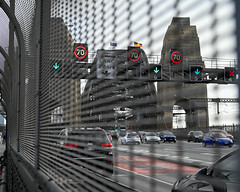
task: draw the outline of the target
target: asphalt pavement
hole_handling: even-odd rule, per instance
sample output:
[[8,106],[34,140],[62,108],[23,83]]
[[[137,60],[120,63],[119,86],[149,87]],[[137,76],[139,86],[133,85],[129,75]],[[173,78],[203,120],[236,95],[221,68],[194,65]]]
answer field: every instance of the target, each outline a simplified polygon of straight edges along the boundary
[[115,141],[114,147],[115,151],[130,153],[132,152],[134,155],[138,155],[150,157],[154,157],[154,158],[171,162],[200,168],[205,167],[210,165],[222,156],[238,148],[239,146],[235,144],[232,148],[226,147],[210,147],[212,146],[203,147],[201,143],[190,142],[184,141],[177,141],[177,143],[168,143],[152,144],[130,145],[121,145],[119,140],[117,143]]
[[177,143],[169,143],[151,144],[129,145],[121,145],[120,141],[114,142],[115,166],[115,171],[111,178],[116,181],[142,192],[148,191],[153,192],[171,192],[172,187],[175,182],[184,175],[196,173],[199,169],[210,165],[222,156],[238,148],[236,144],[232,148],[226,147],[220,147],[216,148],[212,147],[203,147],[201,143],[197,143],[184,141],[177,141]]

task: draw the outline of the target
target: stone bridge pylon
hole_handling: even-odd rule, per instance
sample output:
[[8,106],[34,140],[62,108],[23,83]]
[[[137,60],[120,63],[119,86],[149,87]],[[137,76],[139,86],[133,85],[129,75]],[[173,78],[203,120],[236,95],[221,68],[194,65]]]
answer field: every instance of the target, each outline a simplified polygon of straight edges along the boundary
[[[164,70],[169,70],[169,75],[177,81],[173,82],[157,82],[158,102],[157,101],[158,109],[158,129],[172,129],[174,112],[173,114],[173,106],[177,105],[184,109],[186,113],[186,127],[191,129],[196,130],[200,127],[208,127],[208,102],[194,102],[191,98],[207,98],[207,88],[206,84],[202,83],[186,83],[180,82],[185,70],[189,70],[189,65],[199,65],[204,68],[205,66],[201,56],[199,40],[196,28],[196,26],[190,25],[190,18],[180,17],[174,17],[171,23],[168,28],[163,41],[163,46],[161,54],[161,59],[160,63]],[[170,64],[170,49],[181,49],[183,56],[183,60],[181,64]]]

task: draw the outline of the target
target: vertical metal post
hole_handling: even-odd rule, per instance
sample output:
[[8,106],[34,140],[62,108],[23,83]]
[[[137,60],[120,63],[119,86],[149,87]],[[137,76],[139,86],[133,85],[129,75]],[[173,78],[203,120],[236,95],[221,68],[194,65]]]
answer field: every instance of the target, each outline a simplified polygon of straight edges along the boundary
[[[240,69],[240,36],[239,38],[240,31],[240,11],[239,13],[240,6],[240,2],[239,0],[235,0],[235,7],[236,23],[236,30],[235,34],[236,34],[237,41],[236,46],[237,44],[237,68]],[[238,78],[238,91],[240,95],[240,81]],[[240,137],[240,132],[238,129],[238,138],[239,138],[240,138],[239,135]],[[237,141],[238,146],[240,143],[239,139]],[[238,112],[238,119],[240,119],[240,115]],[[238,170],[240,173],[240,166],[238,166]],[[239,104],[239,111],[240,109],[240,102]],[[240,159],[240,153],[238,158]],[[239,181],[237,182],[240,182],[240,178]]]
[[40,58],[41,34],[41,9],[42,1],[40,0],[38,1],[36,1],[36,22],[35,26],[36,32],[35,30],[36,36],[36,76],[36,90],[35,99],[36,107],[35,126],[35,166],[36,170],[38,169],[39,153],[39,95],[40,89],[39,91],[40,75]]
[[[18,106],[20,105],[15,106],[14,104],[19,104],[14,102],[13,103],[13,98],[10,99],[11,105],[10,104],[11,108],[10,110],[11,120],[11,124],[10,128],[8,125],[8,130],[6,130],[6,146],[7,150],[10,142],[11,142],[10,137],[11,133],[10,135],[11,129],[12,131],[15,125],[18,131],[19,128],[18,121],[19,114],[18,116],[19,107]],[[10,65],[14,67],[13,65],[14,65],[14,30],[13,25],[11,21],[9,21],[9,50],[8,54],[9,54]],[[11,14],[13,14],[14,16],[15,8],[15,0],[11,0],[10,2],[10,6]],[[17,107],[17,120],[14,121],[14,124],[13,121],[13,117],[15,114],[16,107]],[[11,94],[12,98],[14,95],[15,94]],[[16,72],[13,76],[14,79],[15,74],[17,74]],[[12,87],[10,88],[14,88],[16,87]],[[10,90],[13,91],[13,89]],[[18,99],[15,100],[18,101]],[[19,90],[18,88],[17,90]]]

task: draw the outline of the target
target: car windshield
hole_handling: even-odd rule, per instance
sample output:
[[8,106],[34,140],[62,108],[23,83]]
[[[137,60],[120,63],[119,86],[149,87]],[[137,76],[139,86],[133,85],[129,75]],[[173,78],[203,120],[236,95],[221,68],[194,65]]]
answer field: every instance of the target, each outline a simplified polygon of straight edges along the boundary
[[148,133],[146,133],[146,136],[156,136],[156,134],[152,132]]
[[215,138],[227,138],[225,137],[227,136],[222,133],[214,132],[213,135]]
[[200,131],[195,131],[197,132],[193,132],[193,134],[196,136],[200,136],[204,134]]
[[111,131],[108,133],[113,134],[117,134],[117,131],[113,130],[115,131]]
[[229,134],[224,130],[212,130],[212,132],[219,132],[225,134],[223,135]]
[[222,130],[221,133],[226,134],[224,135],[229,134],[224,130]]
[[239,153],[235,153],[217,164],[212,168],[211,172],[213,177],[215,177],[221,180],[225,180],[230,181],[239,182],[240,176],[240,174],[238,170],[239,164]]
[[164,135],[169,136],[173,136],[173,133],[171,132],[165,132]]
[[132,137],[138,136],[137,135],[137,133],[129,133],[128,135]]

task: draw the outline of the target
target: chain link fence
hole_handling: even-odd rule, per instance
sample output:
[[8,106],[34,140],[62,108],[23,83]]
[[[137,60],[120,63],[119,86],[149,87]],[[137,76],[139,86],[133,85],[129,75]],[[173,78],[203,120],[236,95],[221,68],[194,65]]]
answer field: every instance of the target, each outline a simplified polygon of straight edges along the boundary
[[[237,42],[236,12],[238,8],[233,0],[220,1],[148,0],[108,0],[53,0],[49,1],[19,0],[0,0],[0,83],[2,112],[6,117],[7,141],[6,145],[7,157],[7,191],[105,191],[171,191],[176,181],[186,174],[193,174],[199,169],[210,165],[223,155],[238,148],[238,134],[239,114],[237,101],[235,106],[236,110],[218,108],[214,105],[210,107],[219,110],[218,114],[211,112],[207,98],[238,98],[237,85],[209,85],[202,83],[182,83],[182,76],[191,65],[220,70],[221,76],[225,67],[238,67],[237,56]],[[202,131],[206,134],[210,127],[224,127],[234,134],[236,141],[232,148],[203,147],[201,143],[187,143],[187,132],[192,131]],[[175,79],[175,83],[149,80],[149,64],[160,64],[165,72],[163,78]],[[177,134],[177,141],[168,144],[165,137],[159,137],[162,131],[170,131]],[[177,50],[183,53],[182,63],[177,65],[178,61],[172,62],[170,53]],[[147,131],[159,134],[155,143],[148,144]],[[131,49],[137,52],[141,57],[137,64],[128,54]],[[80,60],[76,56],[81,57],[81,49],[76,46],[83,46],[88,55],[86,59]],[[124,145],[137,131],[138,136],[131,141],[138,145]],[[204,99],[200,102],[193,101],[193,98]],[[224,112],[229,114],[224,117]],[[133,135],[127,135],[131,131]],[[224,105],[228,107],[227,101]]]

